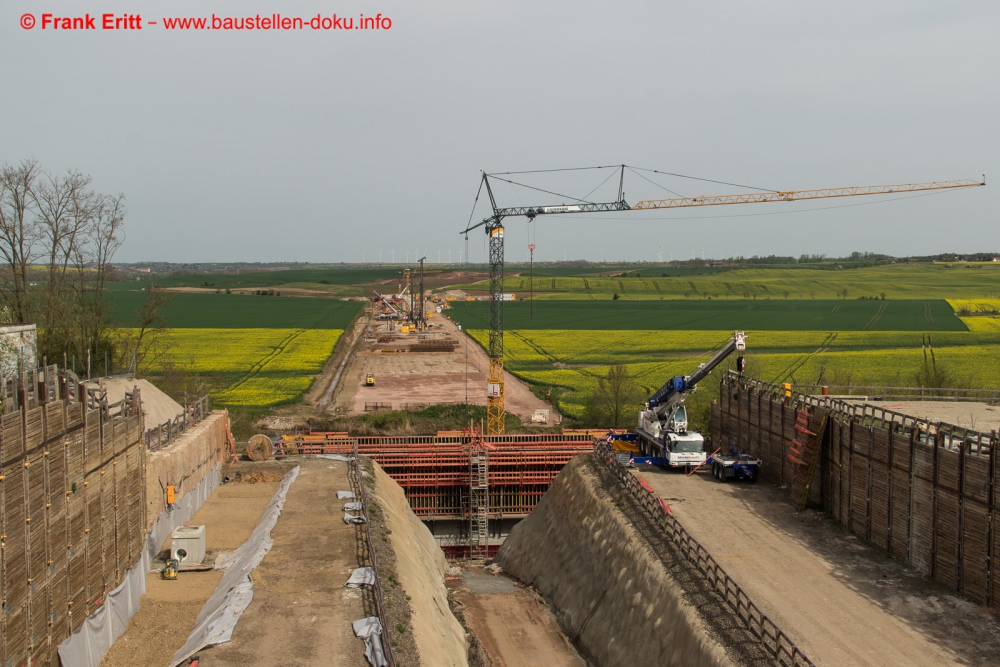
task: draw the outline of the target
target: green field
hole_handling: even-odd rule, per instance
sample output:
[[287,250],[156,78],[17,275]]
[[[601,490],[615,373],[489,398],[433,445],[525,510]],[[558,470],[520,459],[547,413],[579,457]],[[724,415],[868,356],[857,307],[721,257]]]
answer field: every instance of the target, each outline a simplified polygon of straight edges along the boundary
[[[510,302],[504,304],[504,322],[507,330],[559,329],[593,330],[729,330],[850,331],[967,331],[966,326],[945,300],[782,300],[722,300],[604,301],[550,300],[535,302]],[[489,304],[485,302],[455,302],[448,315],[470,329],[485,328],[488,322]]]
[[[535,299],[559,299],[609,300],[617,293],[620,300],[649,299],[733,300],[836,299],[856,300],[860,297],[880,297],[884,294],[889,300],[916,299],[997,298],[1000,294],[1000,264],[916,264],[902,263],[857,269],[765,268],[722,270],[705,276],[705,268],[683,277],[653,277],[665,272],[657,269],[643,270],[641,277],[610,278],[596,277],[544,277],[534,280]],[[504,289],[521,297],[528,294],[529,278],[525,273],[507,278]],[[488,290],[488,283],[484,281],[464,286],[474,290]]]
[[[363,302],[338,300],[325,298],[289,297],[177,292],[171,293],[172,299],[163,309],[167,328],[264,328],[295,329],[299,328],[344,329],[364,306]],[[111,318],[127,326],[134,326],[136,322],[136,311],[146,299],[146,292],[120,290],[113,293],[114,314]]]

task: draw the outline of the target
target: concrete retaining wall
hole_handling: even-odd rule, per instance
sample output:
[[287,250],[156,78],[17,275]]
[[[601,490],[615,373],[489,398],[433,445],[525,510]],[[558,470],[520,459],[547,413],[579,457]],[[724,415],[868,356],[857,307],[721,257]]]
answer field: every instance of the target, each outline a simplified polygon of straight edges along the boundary
[[229,416],[226,410],[211,412],[205,419],[189,429],[163,450],[148,453],[146,461],[147,517],[150,523],[166,508],[166,487],[173,484],[178,500],[194,489],[221,458],[226,446],[226,434],[229,427]]
[[577,641],[601,667],[731,666],[722,646],[707,634],[704,623],[660,561],[651,555],[646,543],[598,486],[598,480],[588,468],[588,458],[579,455],[564,468],[532,514],[513,529],[495,559],[506,571],[533,586],[554,605],[569,636]]

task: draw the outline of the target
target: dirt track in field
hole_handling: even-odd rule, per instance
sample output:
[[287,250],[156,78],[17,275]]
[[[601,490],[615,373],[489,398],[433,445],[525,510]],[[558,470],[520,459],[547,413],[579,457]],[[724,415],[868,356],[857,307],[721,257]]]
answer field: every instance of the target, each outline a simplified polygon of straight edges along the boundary
[[863,543],[825,515],[812,510],[796,513],[786,500],[788,492],[768,484],[720,483],[707,473],[691,476],[644,466],[637,474],[648,481],[659,497],[666,499],[680,523],[703,545],[761,609],[783,629],[818,667],[861,665],[1000,665],[1000,627],[993,615]]

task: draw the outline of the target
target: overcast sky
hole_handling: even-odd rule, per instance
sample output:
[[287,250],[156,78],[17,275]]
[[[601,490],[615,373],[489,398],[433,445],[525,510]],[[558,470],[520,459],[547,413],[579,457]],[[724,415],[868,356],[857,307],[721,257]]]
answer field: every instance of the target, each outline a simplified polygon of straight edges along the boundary
[[[96,189],[128,197],[127,241],[116,258],[122,261],[351,261],[405,258],[406,250],[457,261],[482,169],[494,172],[623,163],[764,188],[789,189],[1000,176],[999,91],[1000,3],[987,1],[771,2],[615,2],[271,0],[132,0],[1,0],[0,5],[0,163],[35,157],[49,170],[79,169],[92,175]],[[1000,250],[999,185],[879,204],[860,199],[629,213],[616,216],[554,216],[535,223],[536,259],[624,259],[687,258],[697,254],[840,254],[858,250],[903,254]],[[388,15],[392,28],[379,31],[166,31],[163,17],[259,14],[294,16]],[[143,30],[58,32],[41,28],[42,14],[81,15],[141,13]],[[608,174],[581,172],[558,181],[558,192],[581,198]],[[657,177],[658,184],[685,195],[722,194],[739,188]],[[528,225],[523,218],[507,222],[507,259],[524,260]],[[497,191],[502,204],[559,204],[559,198],[508,186]],[[629,174],[626,199],[669,194]],[[482,261],[483,236],[477,232],[468,240],[473,261]],[[19,26],[25,12],[38,19],[31,31]]]

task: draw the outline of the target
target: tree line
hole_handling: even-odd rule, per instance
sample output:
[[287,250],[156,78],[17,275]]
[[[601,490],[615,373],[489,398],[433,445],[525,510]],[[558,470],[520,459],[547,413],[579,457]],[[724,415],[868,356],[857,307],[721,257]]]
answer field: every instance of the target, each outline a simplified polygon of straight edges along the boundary
[[107,358],[110,371],[133,367],[142,340],[137,330],[111,326],[112,305],[108,296],[109,283],[114,279],[113,257],[123,243],[126,214],[124,194],[111,195],[95,192],[90,175],[73,170],[59,174],[44,170],[36,160],[25,160],[17,164],[0,165],[0,324],[36,324],[38,328],[38,355],[55,362],[71,356],[77,359],[77,369],[84,369],[88,355],[93,358],[95,374],[103,370]]

